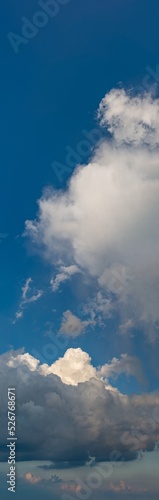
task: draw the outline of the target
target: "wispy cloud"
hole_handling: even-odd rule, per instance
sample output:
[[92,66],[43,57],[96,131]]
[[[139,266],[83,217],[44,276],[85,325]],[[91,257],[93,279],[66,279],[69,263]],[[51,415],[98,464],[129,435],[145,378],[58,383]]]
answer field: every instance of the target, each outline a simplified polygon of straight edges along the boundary
[[72,276],[76,274],[81,272],[80,268],[76,265],[72,265],[68,266],[61,265],[59,268],[59,271],[54,279],[53,277],[50,282],[52,289],[54,292],[58,290],[60,286],[60,284],[66,281],[71,279]]
[[26,281],[24,285],[23,287],[22,285],[21,292],[22,290],[21,298],[17,312],[15,314],[15,318],[12,323],[15,324],[17,320],[21,319],[23,316],[24,310],[27,305],[31,303],[33,303],[40,299],[43,294],[43,290],[40,290],[32,289],[32,285],[33,281],[31,277],[29,277]]

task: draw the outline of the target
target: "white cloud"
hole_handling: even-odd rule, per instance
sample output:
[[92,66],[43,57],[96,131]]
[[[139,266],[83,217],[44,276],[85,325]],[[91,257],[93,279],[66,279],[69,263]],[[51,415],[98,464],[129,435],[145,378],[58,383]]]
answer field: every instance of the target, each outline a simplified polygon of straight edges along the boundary
[[71,263],[83,269],[87,275],[95,277],[99,286],[105,288],[107,292],[113,295],[113,300],[124,324],[131,317],[134,322],[143,325],[147,336],[152,339],[158,334],[155,325],[159,320],[159,276],[158,257],[159,243],[158,224],[159,202],[159,158],[158,154],[159,136],[159,101],[146,94],[137,98],[132,97],[121,90],[109,92],[100,104],[99,116],[103,125],[108,127],[112,137],[103,141],[96,150],[92,159],[88,165],[78,167],[72,176],[68,188],[64,191],[46,191],[39,202],[39,213],[36,221],[26,221],[26,233],[32,238],[33,242],[45,248],[45,253],[52,263],[53,254],[56,261],[59,257],[64,259],[67,267]]
[[90,357],[87,353],[82,351],[83,350],[79,348],[75,349],[71,348],[66,351],[63,357],[59,359],[49,367],[48,365],[41,365],[40,370],[41,373],[46,376],[51,373],[59,376],[64,384],[73,385],[78,385],[79,383],[83,383],[90,380],[92,378],[97,378],[97,374],[96,369],[92,366]]
[[23,316],[23,311],[17,311],[15,315],[15,318],[18,319],[22,318]]
[[70,337],[76,337],[85,332],[86,327],[90,325],[94,326],[94,321],[90,319],[91,320],[85,320],[83,321],[75,315],[69,310],[68,310],[63,313],[62,322],[60,328],[59,333],[62,333]]
[[78,266],[74,265],[67,266],[61,265],[59,269],[59,273],[56,275],[55,279],[52,278],[50,282],[52,289],[54,292],[57,291],[61,283],[71,279],[72,276],[76,274],[81,272]]
[[30,289],[30,285],[32,281],[31,277],[27,279],[23,287],[22,288],[22,300],[25,301],[27,300],[27,296],[28,292]]
[[142,144],[146,144],[152,147],[159,145],[159,136],[158,132],[159,128],[159,100],[154,100],[152,96],[147,94],[132,98],[123,90],[116,90],[112,89],[102,100],[99,107],[98,116],[102,125],[107,127],[109,132],[113,135],[116,143],[123,144],[123,142],[137,146]]
[[111,362],[97,368],[92,366],[91,358],[88,353],[84,352],[80,347],[75,349],[71,348],[65,352],[64,356],[60,358],[51,365],[43,364],[41,365],[39,361],[28,353],[16,353],[15,355],[11,353],[7,365],[14,368],[23,365],[27,367],[31,371],[37,371],[45,376],[52,374],[59,376],[61,378],[62,382],[68,385],[76,385],[88,381],[92,378],[99,379],[99,380],[103,379],[105,387],[111,390],[117,390],[111,386],[109,380],[113,378],[116,379],[122,372],[127,376],[132,375],[142,383],[143,383],[144,379],[139,359],[134,356],[130,356],[126,354],[122,354],[120,359],[114,357]]
[[36,290],[35,293],[34,293],[28,297],[28,294],[31,293],[31,286],[30,286],[33,281],[31,278],[28,278],[25,283],[24,286],[23,288],[22,286],[22,295],[21,306],[22,306],[29,303],[35,302],[43,295],[43,291],[41,290]]
[[10,356],[9,360],[7,363],[8,366],[13,368],[17,367],[21,365],[25,365],[30,371],[35,371],[37,368],[39,364],[39,361],[28,353],[18,354],[16,352],[15,356],[14,354]]

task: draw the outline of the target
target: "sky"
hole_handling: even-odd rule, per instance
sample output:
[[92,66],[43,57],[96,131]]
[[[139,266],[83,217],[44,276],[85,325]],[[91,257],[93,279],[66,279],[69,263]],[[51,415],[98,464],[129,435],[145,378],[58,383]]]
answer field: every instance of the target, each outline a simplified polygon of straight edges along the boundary
[[4,498],[8,498],[6,475],[9,469],[7,444],[7,387],[15,387],[16,399],[16,498],[35,498],[76,499],[133,498],[157,499],[158,490],[159,398],[158,386],[159,324],[158,217],[159,201],[159,67],[158,2],[147,0],[52,0],[27,1],[26,6],[18,0],[13,4],[7,0],[1,7],[0,19],[1,93],[1,165],[0,202],[1,213],[0,232],[1,271],[0,284],[1,298],[0,321],[0,390],[2,405],[0,483]]

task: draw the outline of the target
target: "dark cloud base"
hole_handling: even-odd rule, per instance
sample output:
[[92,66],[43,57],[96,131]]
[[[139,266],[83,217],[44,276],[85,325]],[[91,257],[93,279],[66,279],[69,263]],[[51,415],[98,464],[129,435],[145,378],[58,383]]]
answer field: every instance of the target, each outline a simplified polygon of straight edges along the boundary
[[68,386],[62,383],[60,378],[52,374],[46,377],[42,375],[37,371],[30,371],[27,366],[21,365],[16,368],[11,368],[7,366],[9,354],[1,356],[0,379],[0,388],[2,409],[1,426],[4,430],[1,442],[1,461],[5,461],[7,457],[6,441],[7,433],[7,387],[11,386],[16,388],[16,434],[18,439],[16,449],[17,461],[28,461],[33,460],[50,461],[62,465],[65,461],[72,467],[86,463],[90,456],[95,458],[97,462],[102,461],[113,460],[115,450],[119,452],[121,460],[132,460],[136,458],[139,450],[144,449],[150,451],[154,449],[155,442],[159,439],[159,394],[155,393],[147,395],[126,397],[115,391],[106,390],[102,381],[94,379],[76,386]]

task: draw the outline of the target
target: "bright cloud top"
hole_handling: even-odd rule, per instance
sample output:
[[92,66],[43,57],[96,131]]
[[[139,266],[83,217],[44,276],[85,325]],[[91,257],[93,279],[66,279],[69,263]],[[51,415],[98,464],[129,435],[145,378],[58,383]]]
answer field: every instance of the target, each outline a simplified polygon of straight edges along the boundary
[[156,334],[155,326],[159,320],[159,279],[158,256],[159,245],[158,224],[159,202],[159,159],[158,155],[159,135],[159,100],[153,98],[148,94],[134,98],[123,90],[112,90],[102,101],[99,108],[99,115],[102,125],[107,127],[112,136],[100,143],[88,165],[78,167],[71,178],[68,187],[65,191],[46,191],[39,201],[39,213],[36,221],[26,221],[26,234],[30,236],[33,242],[41,247],[52,263],[52,259],[62,258],[66,266],[76,266],[95,277],[100,288],[104,288],[113,296],[122,317],[122,324],[131,319],[135,323],[144,324],[148,336],[152,339]]
[[39,360],[38,360],[28,353],[20,353],[10,354],[7,364],[10,368],[15,368],[19,366],[26,366],[31,371],[36,371],[45,376],[52,374],[56,375],[61,378],[62,382],[68,385],[76,385],[88,381],[92,378],[99,379],[104,379],[104,385],[109,384],[109,378],[117,378],[122,373],[129,376],[132,375],[141,382],[143,382],[143,376],[141,367],[138,358],[134,356],[130,356],[126,354],[122,354],[120,359],[113,358],[111,362],[95,369],[92,365],[90,356],[80,348],[75,348],[77,349],[69,348],[65,353],[63,357],[54,362],[51,366],[46,364],[40,364]]

